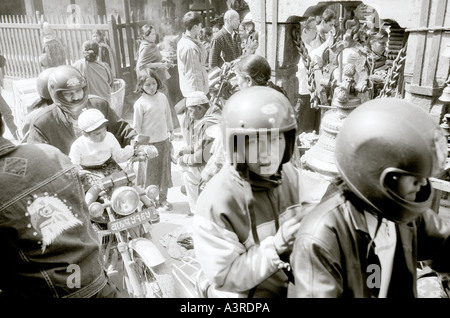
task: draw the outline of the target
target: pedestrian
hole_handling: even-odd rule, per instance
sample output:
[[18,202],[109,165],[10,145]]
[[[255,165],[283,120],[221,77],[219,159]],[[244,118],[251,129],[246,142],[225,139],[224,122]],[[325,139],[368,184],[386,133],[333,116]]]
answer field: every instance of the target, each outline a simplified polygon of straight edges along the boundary
[[[195,91],[201,91],[208,95],[209,91],[209,81],[206,68],[207,54],[206,48],[202,45],[199,36],[202,29],[202,16],[196,12],[188,11],[183,17],[183,22],[185,30],[177,46],[177,63],[179,74],[179,81],[180,89],[184,98],[175,105],[175,109],[181,128],[182,133],[185,131],[187,123],[184,121],[189,121],[186,111],[186,97],[191,93]],[[186,141],[186,135],[183,136]]]
[[83,55],[84,57],[74,62],[73,65],[85,77],[87,84],[88,94],[96,95],[103,98],[111,104],[111,90],[114,80],[110,66],[107,64],[98,60],[99,48],[98,43],[93,40],[88,40],[83,43]]
[[112,49],[108,40],[102,31],[96,28],[92,30],[92,40],[93,40],[98,43],[99,47],[99,49],[98,60],[105,63],[109,65],[112,71],[113,77],[117,77],[116,73],[115,60],[115,55],[113,49]]
[[246,14],[241,23],[241,25],[244,29],[244,36],[241,35],[242,45],[242,55],[255,54],[257,49],[259,45],[259,34],[255,28],[255,24],[253,20],[251,12]]
[[[208,61],[210,49],[211,47],[211,43],[213,35],[213,32],[211,27],[204,27],[202,30],[200,38],[201,40],[201,42],[206,49],[207,53],[207,58],[206,60]],[[209,71],[209,66],[208,62],[205,65],[208,71]]]
[[97,200],[99,194],[102,189],[101,184],[101,179],[110,175],[115,172],[122,171],[122,168],[118,165],[125,162],[134,155],[134,149],[130,144],[122,148],[113,134],[107,131],[107,125],[108,121],[100,110],[92,108],[82,112],[78,118],[78,125],[83,134],[73,142],[68,156],[75,165],[79,167],[84,189],[86,193],[86,202],[88,206]]
[[172,64],[166,62],[163,58],[159,47],[156,43],[157,37],[156,30],[152,25],[146,24],[141,27],[141,37],[139,40],[139,48],[136,66],[137,78],[144,72],[144,75],[147,69],[151,69],[156,73],[162,84],[162,86],[159,90],[165,95],[169,103],[171,113],[171,117],[173,122],[172,126],[175,126],[178,120],[174,108],[174,104],[168,90],[168,81],[171,77],[168,71]]
[[5,299],[32,298],[111,298],[118,296],[118,290],[106,275],[100,261],[100,243],[91,224],[87,205],[84,200],[84,193],[75,167],[66,156],[53,146],[42,144],[26,144],[16,145],[3,137],[5,129],[0,112],[0,186],[2,190],[0,194],[0,245],[2,249],[2,261],[0,265],[0,283],[1,297]]
[[219,23],[215,23],[212,27],[213,35],[213,37],[220,31],[223,26],[223,25]]
[[140,74],[136,91],[140,96],[134,105],[133,126],[139,137],[142,143],[154,146],[157,150],[158,156],[147,161],[145,171],[145,180],[138,180],[138,184],[144,183],[145,188],[151,185],[155,185],[159,188],[158,206],[169,211],[173,209],[172,204],[167,199],[168,189],[173,187],[171,171],[171,143],[173,139],[173,125],[169,103],[166,97],[160,90],[163,86],[161,81],[158,76],[153,70],[148,69]]
[[84,109],[95,108],[100,110],[108,121],[107,130],[113,134],[119,142],[122,148],[130,144],[137,135],[128,122],[118,117],[107,101],[100,97],[88,95],[86,81],[82,74],[75,68],[69,65],[65,65],[55,68],[48,80],[48,87],[50,95],[54,103],[50,106],[43,109],[38,113],[29,130],[28,143],[46,143],[54,146],[61,150],[64,154],[68,155],[72,144],[82,133],[78,125],[78,117]]
[[383,28],[376,30],[372,30],[370,31],[367,43],[367,52],[366,63],[370,79],[373,84],[373,92],[371,98],[378,97],[385,84],[388,75],[388,71],[390,67],[387,63],[387,58],[386,51],[388,39],[388,35],[387,31]]
[[221,67],[226,62],[231,62],[240,57],[242,54],[241,40],[238,31],[240,23],[239,13],[233,9],[227,10],[224,15],[224,24],[222,28],[213,38],[211,43],[211,47],[209,55],[209,69],[212,70],[215,66]]
[[412,298],[417,296],[416,286],[418,261],[431,261],[433,269],[442,272],[450,272],[449,248],[450,225],[431,209],[434,192],[429,178],[442,174],[447,156],[447,142],[442,129],[427,113],[415,104],[395,98],[380,98],[364,103],[350,113],[343,123],[335,142],[335,155],[340,181],[335,191],[312,209],[302,221],[291,255],[291,263],[295,281],[295,292],[292,297],[339,298],[393,297],[402,298]]
[[44,108],[53,104],[53,101],[48,90],[48,80],[55,67],[51,67],[42,71],[38,76],[36,83],[36,89],[39,96],[31,105],[28,110],[28,114],[25,116],[24,123],[22,130],[23,140],[26,141],[28,136],[28,131],[30,126],[34,119],[37,115],[40,110]]
[[211,105],[210,101],[205,93],[200,91],[190,93],[186,100],[187,112],[190,120],[187,128],[188,144],[176,153],[177,164],[181,167],[182,171],[183,183],[185,187],[190,209],[189,215],[194,215],[200,190],[201,176],[203,170],[210,157],[210,151],[214,138],[208,135],[207,131],[209,127],[219,124],[221,120],[221,110],[215,105]]
[[55,67],[66,64],[66,53],[65,48],[61,40],[57,37],[56,33],[52,28],[48,22],[43,22],[41,29],[42,39],[43,42],[41,55],[39,57],[40,66],[44,68]]
[[330,37],[333,38],[334,36],[333,32],[335,32],[336,16],[336,12],[330,8],[326,8],[318,20],[319,20],[316,25],[317,30],[317,34],[314,40],[310,44],[313,49],[318,47],[327,41]]
[[266,58],[260,55],[254,54],[251,54],[244,56],[237,61],[234,67],[235,72],[237,80],[237,84],[241,90],[252,86],[267,86],[276,90],[282,93],[287,97],[286,91],[281,87],[275,84],[270,80],[271,76],[271,68]]
[[2,94],[2,89],[4,89],[4,67],[6,63],[6,58],[0,54],[0,111],[3,115],[5,123],[13,138],[20,141],[20,137],[18,133],[18,128],[15,122],[15,119],[11,108],[3,97]]
[[[300,56],[298,67],[297,77],[299,82],[299,98],[298,96],[299,101],[296,110],[296,114],[299,127],[298,134],[315,132],[317,135],[320,129],[321,115],[321,109],[317,106],[311,105],[311,95],[310,86],[313,84],[320,88],[320,80],[322,76],[322,70],[323,62],[322,57],[325,50],[333,44],[333,37],[328,37],[325,42],[314,48],[312,43],[317,37],[317,31],[316,22],[314,17],[309,17],[306,21],[301,24],[301,40],[303,41],[306,52],[304,52],[310,60],[310,70],[307,69],[305,65],[304,57]],[[309,71],[313,71],[314,75],[315,83],[309,83]]]
[[388,39],[388,35],[387,31],[383,28],[376,30],[370,30],[368,39],[367,43],[368,55],[367,60],[369,71],[371,75],[376,73],[378,71],[387,69],[386,62],[387,60],[386,51]]
[[226,156],[226,162],[220,172],[208,183],[199,197],[193,222],[193,234],[195,255],[201,266],[205,279],[199,274],[198,286],[204,297],[223,297],[286,298],[289,286],[289,256],[294,240],[294,234],[299,227],[300,214],[294,218],[294,209],[287,209],[299,203],[298,172],[289,161],[295,148],[296,122],[292,107],[288,99],[282,94],[271,88],[260,86],[255,86],[235,93],[227,102],[223,110],[222,133]]

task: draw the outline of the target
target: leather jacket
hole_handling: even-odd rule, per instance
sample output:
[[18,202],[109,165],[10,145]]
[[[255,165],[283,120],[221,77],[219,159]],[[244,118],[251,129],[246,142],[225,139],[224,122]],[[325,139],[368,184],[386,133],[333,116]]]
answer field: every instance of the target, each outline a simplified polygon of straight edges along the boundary
[[[293,297],[311,297],[320,298],[331,297],[356,298],[377,297],[379,289],[368,283],[373,277],[373,265],[380,266],[379,258],[375,253],[375,245],[371,240],[364,216],[364,210],[356,197],[339,190],[317,206],[304,218],[296,239],[290,260],[295,280],[295,292]],[[417,273],[417,262],[424,260],[433,260],[432,266],[436,271],[450,272],[450,224],[441,219],[434,211],[429,210],[414,222],[407,224],[396,224],[397,242],[391,279],[387,297],[417,297],[416,285]]]
[[99,241],[91,225],[82,187],[74,166],[66,156],[53,146],[45,145],[22,145],[16,146],[4,138],[0,137],[0,229],[0,246],[2,253],[2,260],[0,264],[0,288],[8,297],[45,298],[75,297],[79,298],[90,297],[97,294],[108,282],[99,258]]
[[289,278],[283,268],[289,256],[288,252],[282,255],[278,255],[273,240],[280,226],[291,217],[286,211],[287,207],[297,204],[299,200],[297,185],[298,181],[297,172],[291,163],[285,163],[280,174],[269,179],[260,177],[253,173],[238,171],[229,164],[225,164],[220,172],[212,178],[199,197],[196,212],[193,223],[194,246],[196,256],[201,265],[206,277],[212,285],[211,293],[232,293],[233,297],[276,298],[285,298],[288,292]]

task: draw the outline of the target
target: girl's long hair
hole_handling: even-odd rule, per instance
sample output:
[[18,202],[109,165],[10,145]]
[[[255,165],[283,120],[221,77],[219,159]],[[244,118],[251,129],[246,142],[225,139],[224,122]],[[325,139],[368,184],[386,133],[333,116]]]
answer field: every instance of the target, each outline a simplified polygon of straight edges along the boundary
[[152,70],[150,68],[146,68],[140,72],[138,77],[136,89],[135,89],[134,93],[140,93],[144,92],[143,86],[148,78],[154,78],[157,83],[157,91],[161,90],[163,86],[161,81],[157,74]]

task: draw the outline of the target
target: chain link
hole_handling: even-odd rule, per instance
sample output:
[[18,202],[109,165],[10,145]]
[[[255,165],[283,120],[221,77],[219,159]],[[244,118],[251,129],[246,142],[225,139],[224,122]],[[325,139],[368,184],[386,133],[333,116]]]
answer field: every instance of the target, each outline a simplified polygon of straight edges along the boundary
[[406,57],[406,51],[407,45],[405,44],[398,54],[396,58],[393,63],[393,65],[389,71],[386,81],[380,93],[377,98],[386,97],[392,97],[397,89],[400,77],[403,73]]

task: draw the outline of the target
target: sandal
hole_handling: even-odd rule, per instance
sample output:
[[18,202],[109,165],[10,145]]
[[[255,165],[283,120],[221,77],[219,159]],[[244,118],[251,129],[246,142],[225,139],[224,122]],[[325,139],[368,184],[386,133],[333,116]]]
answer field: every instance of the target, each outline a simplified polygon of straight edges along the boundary
[[167,201],[164,201],[160,203],[160,207],[164,208],[166,210],[171,211],[173,209],[173,205]]

